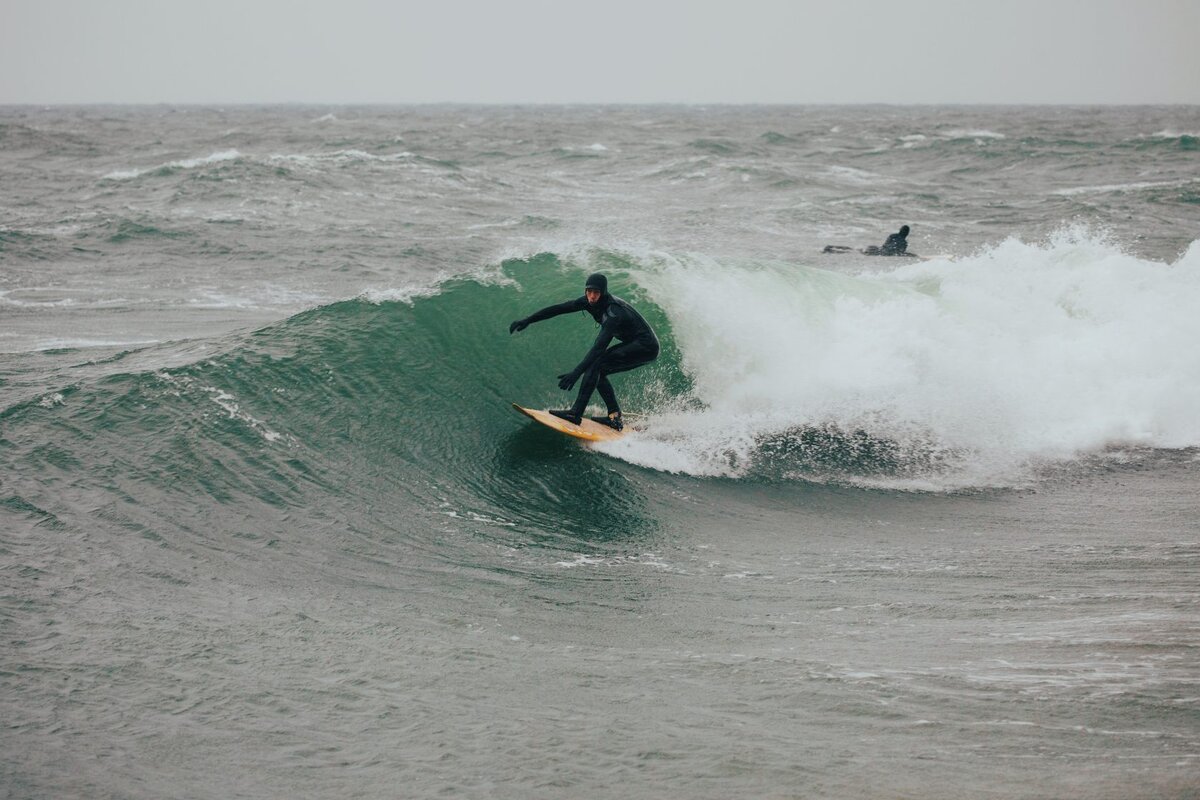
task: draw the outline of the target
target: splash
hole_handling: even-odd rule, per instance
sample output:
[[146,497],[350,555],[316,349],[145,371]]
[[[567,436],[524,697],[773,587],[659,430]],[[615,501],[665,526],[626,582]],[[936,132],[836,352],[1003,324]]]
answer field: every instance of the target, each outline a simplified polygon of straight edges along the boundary
[[694,475],[753,476],[768,468],[772,477],[827,474],[831,464],[850,464],[857,475],[881,475],[918,486],[1012,485],[1041,465],[1099,453],[1110,447],[1188,448],[1200,444],[1200,351],[1191,345],[1200,338],[1200,241],[1173,265],[1137,259],[1096,233],[1072,228],[1034,245],[1013,238],[965,258],[902,264],[880,272],[849,275],[784,263],[737,263],[700,256],[659,258],[635,276],[670,317],[701,411],[670,410],[653,421],[654,436],[608,445],[605,451],[646,466]]

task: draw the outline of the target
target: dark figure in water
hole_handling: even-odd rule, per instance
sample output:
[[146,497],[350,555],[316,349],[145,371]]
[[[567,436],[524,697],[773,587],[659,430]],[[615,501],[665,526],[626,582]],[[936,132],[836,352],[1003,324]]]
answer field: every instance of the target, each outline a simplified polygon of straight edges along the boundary
[[[551,414],[578,425],[592,394],[597,388],[607,407],[607,417],[593,418],[618,430],[623,428],[621,412],[612,386],[608,379],[608,375],[633,369],[657,359],[660,348],[659,342],[652,328],[638,312],[625,301],[608,293],[607,277],[596,272],[587,278],[584,296],[544,308],[527,317],[510,323],[510,334],[523,330],[530,324],[575,311],[586,311],[602,326],[596,340],[581,362],[571,371],[558,376],[560,388],[567,392],[582,375],[582,381],[574,406],[565,410],[549,410]],[[612,347],[607,347],[614,338],[620,342]]]
[[[897,233],[889,235],[882,246],[869,246],[859,252],[866,255],[881,256],[910,256],[914,255],[907,252],[907,237],[910,230],[909,225],[903,225]],[[829,253],[841,253],[848,252],[853,249],[845,246],[827,245],[822,252]]]
[[884,244],[878,248],[878,254],[886,256],[906,255],[907,247],[907,238],[910,229],[908,225],[903,225],[898,232],[888,236]]

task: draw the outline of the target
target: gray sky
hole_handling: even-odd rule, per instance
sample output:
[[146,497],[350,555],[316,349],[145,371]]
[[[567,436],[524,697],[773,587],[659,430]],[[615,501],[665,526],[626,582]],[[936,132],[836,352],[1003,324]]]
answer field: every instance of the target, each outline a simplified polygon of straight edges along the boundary
[[585,0],[120,0],[0,0],[0,103],[413,103],[436,102],[529,103],[1200,103],[1200,0],[828,0]]

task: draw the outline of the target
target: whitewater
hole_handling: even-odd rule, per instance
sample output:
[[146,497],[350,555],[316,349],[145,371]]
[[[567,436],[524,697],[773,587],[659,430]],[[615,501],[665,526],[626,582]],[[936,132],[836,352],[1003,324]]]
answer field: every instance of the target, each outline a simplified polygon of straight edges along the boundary
[[[870,107],[0,107],[0,625],[0,797],[467,797],[1192,798],[1200,785],[1200,591],[1200,316],[1200,108]],[[596,270],[656,328],[664,349],[656,363],[613,379],[634,433],[590,448],[530,424],[509,405],[565,406],[555,377],[578,362],[597,332],[589,316],[565,315],[510,336],[509,322],[580,294]],[[904,223],[915,259],[861,256]]]
[[[787,263],[738,264],[701,257],[654,258],[634,277],[658,297],[672,322],[699,405],[648,426],[671,431],[666,438],[652,434],[603,449],[646,465],[701,475],[741,475],[752,465],[755,443],[807,426],[830,425],[886,438],[958,466],[941,486],[1006,485],[1043,466],[1116,447],[1187,448],[1200,441],[1200,352],[1178,345],[1200,336],[1195,309],[1200,301],[1200,243],[1171,265],[1138,259],[1085,232],[1067,230],[1036,246],[1011,239],[958,258],[941,258],[850,276]],[[663,438],[681,441],[682,447],[664,446]]]

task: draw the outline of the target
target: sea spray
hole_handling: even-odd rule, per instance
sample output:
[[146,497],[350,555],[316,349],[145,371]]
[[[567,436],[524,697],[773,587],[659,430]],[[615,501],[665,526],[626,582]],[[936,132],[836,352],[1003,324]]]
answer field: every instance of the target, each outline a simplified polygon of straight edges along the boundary
[[890,264],[878,271],[846,274],[781,262],[743,262],[699,256],[660,255],[634,273],[671,319],[701,413],[664,415],[644,444],[634,441],[605,449],[641,464],[698,475],[749,476],[762,461],[764,443],[798,431],[821,429],[898,445],[926,469],[936,464],[946,485],[1006,483],[1035,466],[1126,445],[1175,449],[1200,445],[1200,351],[1185,344],[1200,340],[1200,245],[1195,244],[1173,265],[1132,257],[1099,235],[1068,229],[1037,245],[1011,239],[964,258]]

